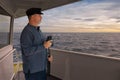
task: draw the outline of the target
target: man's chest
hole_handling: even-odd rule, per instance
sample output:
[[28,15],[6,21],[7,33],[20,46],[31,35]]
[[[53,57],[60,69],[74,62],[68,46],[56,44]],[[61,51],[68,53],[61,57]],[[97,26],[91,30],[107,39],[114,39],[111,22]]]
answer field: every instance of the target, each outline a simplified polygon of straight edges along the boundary
[[45,40],[45,38],[42,32],[39,31],[35,31],[33,34],[33,45],[36,45],[43,44],[43,43]]

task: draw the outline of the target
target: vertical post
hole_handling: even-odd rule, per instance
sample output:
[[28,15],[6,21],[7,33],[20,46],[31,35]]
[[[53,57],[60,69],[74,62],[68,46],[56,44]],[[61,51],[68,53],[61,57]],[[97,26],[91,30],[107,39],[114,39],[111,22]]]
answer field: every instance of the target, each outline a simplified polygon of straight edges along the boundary
[[[47,75],[50,76],[50,74],[51,66],[50,61],[47,61]],[[51,55],[50,50],[49,48],[47,52],[48,53],[48,57],[52,56]]]
[[10,28],[9,39],[9,44],[11,44],[12,46],[13,42],[13,28],[14,22],[14,18],[15,17],[11,16],[10,24]]

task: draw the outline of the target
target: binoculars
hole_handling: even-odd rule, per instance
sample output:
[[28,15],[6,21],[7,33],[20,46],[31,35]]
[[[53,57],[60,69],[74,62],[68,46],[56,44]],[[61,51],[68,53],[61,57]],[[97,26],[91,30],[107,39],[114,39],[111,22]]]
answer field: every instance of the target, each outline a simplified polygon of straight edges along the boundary
[[51,47],[52,45],[53,47],[53,41],[52,36],[47,36],[46,42],[47,41],[51,41],[52,43]]

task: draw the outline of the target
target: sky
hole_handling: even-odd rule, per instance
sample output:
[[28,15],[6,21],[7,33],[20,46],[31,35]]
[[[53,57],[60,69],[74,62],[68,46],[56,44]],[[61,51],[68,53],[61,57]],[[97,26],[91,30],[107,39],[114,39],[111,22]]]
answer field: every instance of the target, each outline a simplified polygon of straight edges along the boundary
[[[82,1],[76,2],[74,3],[59,7],[51,9],[42,12],[45,14],[43,16],[42,15],[43,19],[40,25],[43,32],[120,32],[120,0],[84,0]],[[14,27],[16,32],[20,32],[28,22],[28,20],[26,16],[23,17],[15,19],[15,22]]]

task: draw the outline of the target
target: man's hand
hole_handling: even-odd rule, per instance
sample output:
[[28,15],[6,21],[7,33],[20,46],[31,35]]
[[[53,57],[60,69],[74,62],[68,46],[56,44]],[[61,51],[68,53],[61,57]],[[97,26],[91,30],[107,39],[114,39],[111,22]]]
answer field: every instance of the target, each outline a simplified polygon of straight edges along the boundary
[[44,47],[48,49],[49,48],[51,47],[52,43],[51,41],[46,41],[48,42],[44,42]]
[[53,62],[53,57],[52,54],[49,58],[48,56],[48,61],[51,62]]

